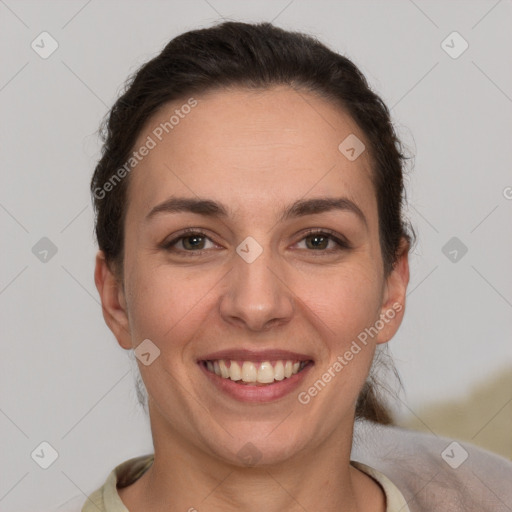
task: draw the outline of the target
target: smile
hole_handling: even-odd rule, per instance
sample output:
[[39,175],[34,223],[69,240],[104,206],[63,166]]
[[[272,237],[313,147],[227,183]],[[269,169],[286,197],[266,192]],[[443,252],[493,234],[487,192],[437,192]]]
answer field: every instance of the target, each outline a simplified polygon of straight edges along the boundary
[[222,359],[216,360],[201,361],[208,371],[224,379],[229,379],[240,384],[269,385],[289,378],[303,370],[311,361],[283,360],[252,362],[254,361],[247,361]]

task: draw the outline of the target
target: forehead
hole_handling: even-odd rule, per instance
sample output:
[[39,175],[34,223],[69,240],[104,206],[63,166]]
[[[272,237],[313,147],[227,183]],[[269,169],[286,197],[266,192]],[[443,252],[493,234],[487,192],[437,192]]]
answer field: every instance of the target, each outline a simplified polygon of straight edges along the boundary
[[344,140],[357,140],[366,145],[364,135],[349,115],[332,103],[309,92],[296,90],[284,86],[266,90],[233,89],[211,92],[166,104],[151,118],[139,135],[135,150],[145,145],[152,147],[131,172],[129,192],[129,209],[147,213],[155,204],[166,199],[170,195],[213,198],[231,206],[234,211],[241,211],[244,206],[260,209],[270,209],[276,202],[288,204],[300,197],[311,196],[342,195],[357,202],[362,209],[371,210],[375,205],[375,201],[368,150],[364,150],[357,159],[351,160],[338,148]]

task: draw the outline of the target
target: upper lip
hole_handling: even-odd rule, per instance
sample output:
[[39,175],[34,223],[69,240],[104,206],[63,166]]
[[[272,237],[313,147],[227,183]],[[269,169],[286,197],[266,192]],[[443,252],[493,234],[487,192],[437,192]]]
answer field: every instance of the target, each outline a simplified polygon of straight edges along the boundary
[[198,361],[217,360],[223,359],[226,360],[239,360],[259,362],[281,360],[288,360],[309,361],[313,359],[312,357],[308,355],[290,351],[274,349],[261,351],[245,349],[228,349],[204,355],[198,358]]

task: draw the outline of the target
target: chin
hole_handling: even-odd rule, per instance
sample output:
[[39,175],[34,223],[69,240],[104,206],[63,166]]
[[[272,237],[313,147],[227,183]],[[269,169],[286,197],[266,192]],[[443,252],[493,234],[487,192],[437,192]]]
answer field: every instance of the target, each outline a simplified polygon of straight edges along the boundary
[[291,431],[284,428],[280,432],[275,423],[267,427],[262,434],[255,435],[255,430],[261,432],[260,427],[261,423],[253,423],[242,429],[238,428],[233,438],[226,439],[222,444],[216,444],[210,447],[210,450],[227,463],[240,467],[261,467],[282,464],[303,451],[306,445],[311,441],[311,437],[307,436],[303,429],[299,428],[293,431],[302,435],[303,439],[295,439]]

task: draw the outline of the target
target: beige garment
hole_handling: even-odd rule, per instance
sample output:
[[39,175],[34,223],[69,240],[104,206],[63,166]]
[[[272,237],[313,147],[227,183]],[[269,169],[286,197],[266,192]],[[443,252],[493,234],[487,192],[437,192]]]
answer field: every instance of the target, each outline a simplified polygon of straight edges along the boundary
[[[81,512],[129,512],[119,496],[117,489],[117,484],[121,487],[127,486],[136,481],[151,465],[153,461],[153,454],[134,458],[124,462],[118,466],[111,472],[103,486],[90,495],[83,507]],[[387,507],[385,512],[410,512],[403,496],[397,487],[384,475],[378,471],[362,463],[353,461],[352,465],[370,476],[380,484],[386,496]]]

